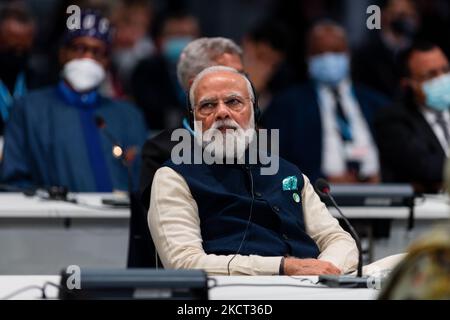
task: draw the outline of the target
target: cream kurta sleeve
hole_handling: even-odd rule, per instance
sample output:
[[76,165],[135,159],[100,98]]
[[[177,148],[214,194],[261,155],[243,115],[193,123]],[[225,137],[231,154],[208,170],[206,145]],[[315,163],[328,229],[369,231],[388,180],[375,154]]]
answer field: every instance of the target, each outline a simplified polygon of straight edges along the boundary
[[314,190],[308,178],[304,176],[305,185],[302,191],[303,207],[306,231],[317,244],[321,253],[318,258],[332,263],[344,273],[348,273],[356,269],[358,261],[358,251],[354,239],[340,227],[338,220],[333,217]]
[[191,194],[188,186],[183,177],[170,168],[162,167],[155,174],[152,186],[148,222],[150,230],[156,249],[165,268],[174,269],[202,269],[212,275],[228,275],[228,264],[233,257],[230,267],[230,275],[278,275],[282,257],[243,256],[239,255],[220,256],[211,254],[206,254],[203,249],[197,205]]
[[[170,168],[164,166],[156,172],[152,186],[148,222],[150,230],[156,249],[165,268],[174,269],[202,269],[212,275],[228,275],[228,264],[232,258],[229,269],[231,275],[278,275],[282,257],[269,257],[253,256],[231,255],[227,256],[221,255],[206,254],[203,249],[197,205],[191,194],[188,186],[183,177]],[[302,191],[303,207],[307,232],[318,245],[321,252],[319,258],[333,263],[345,273],[355,267],[357,260],[357,251],[353,239],[339,225],[337,220],[333,218],[315,193],[308,179],[305,176],[305,185]]]

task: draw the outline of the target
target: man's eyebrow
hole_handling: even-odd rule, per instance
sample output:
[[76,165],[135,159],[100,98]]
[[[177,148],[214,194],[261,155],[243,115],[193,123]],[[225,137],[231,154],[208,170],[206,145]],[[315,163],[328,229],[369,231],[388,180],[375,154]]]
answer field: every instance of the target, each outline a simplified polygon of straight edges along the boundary
[[205,97],[201,99],[198,102],[198,104],[200,104],[212,102],[215,102],[219,99],[216,97]]
[[[200,99],[199,100],[197,104],[201,104],[213,102],[217,102],[219,98],[220,97],[214,96],[208,96]],[[235,92],[231,92],[225,95],[224,94],[224,99],[235,98],[245,99],[245,97],[240,93]]]
[[227,98],[231,98],[235,97],[242,98],[243,100],[244,96],[242,94],[234,92],[230,93],[224,96]]

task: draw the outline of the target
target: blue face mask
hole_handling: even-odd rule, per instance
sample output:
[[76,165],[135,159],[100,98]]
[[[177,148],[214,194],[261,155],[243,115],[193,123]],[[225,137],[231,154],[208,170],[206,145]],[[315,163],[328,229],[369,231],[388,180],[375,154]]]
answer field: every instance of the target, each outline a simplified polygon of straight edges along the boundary
[[345,53],[326,53],[311,57],[309,60],[308,65],[310,77],[314,80],[320,83],[333,86],[337,84],[344,79],[349,75],[350,67],[350,60],[349,56]]
[[186,36],[184,37],[174,37],[164,42],[163,46],[162,51],[163,54],[170,63],[176,64],[184,48],[193,40],[192,37]]
[[439,111],[444,111],[450,108],[450,74],[446,74],[441,76],[437,77],[425,82],[422,86],[426,99],[426,106],[434,110]]

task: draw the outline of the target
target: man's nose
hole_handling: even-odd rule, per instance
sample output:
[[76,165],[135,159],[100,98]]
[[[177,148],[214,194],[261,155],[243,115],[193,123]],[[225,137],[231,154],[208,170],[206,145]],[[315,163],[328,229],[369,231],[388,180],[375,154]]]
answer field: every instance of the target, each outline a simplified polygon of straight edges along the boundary
[[230,114],[230,110],[222,101],[218,103],[218,105],[217,110],[215,116],[216,120],[223,120],[228,119],[232,116]]
[[83,53],[81,58],[89,58],[95,60],[96,60],[95,54],[90,50],[87,50]]

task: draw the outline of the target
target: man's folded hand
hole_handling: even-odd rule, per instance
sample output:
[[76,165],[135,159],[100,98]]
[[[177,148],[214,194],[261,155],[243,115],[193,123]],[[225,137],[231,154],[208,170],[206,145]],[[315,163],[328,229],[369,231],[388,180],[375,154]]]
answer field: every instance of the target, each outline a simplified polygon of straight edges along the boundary
[[289,276],[302,275],[340,275],[341,271],[335,266],[332,263],[315,259],[306,259],[286,258],[284,264],[284,274]]

